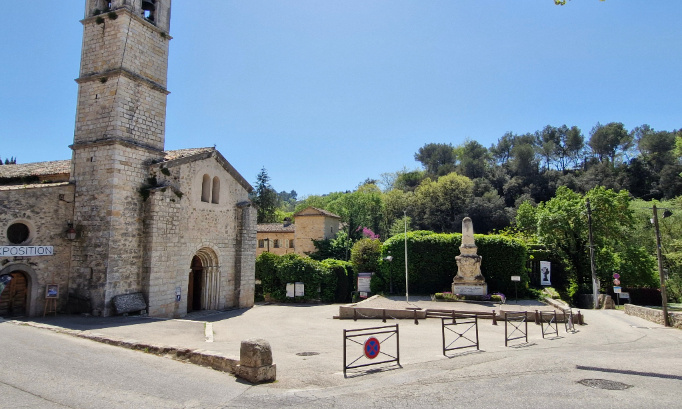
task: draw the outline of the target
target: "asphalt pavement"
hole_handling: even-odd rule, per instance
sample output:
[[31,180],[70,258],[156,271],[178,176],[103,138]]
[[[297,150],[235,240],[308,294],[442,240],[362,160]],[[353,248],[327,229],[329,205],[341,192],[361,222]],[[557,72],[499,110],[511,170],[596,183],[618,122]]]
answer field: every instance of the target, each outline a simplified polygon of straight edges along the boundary
[[[558,334],[543,334],[543,327],[528,322],[527,342],[522,329],[507,327],[507,331],[524,336],[505,345],[505,322],[493,326],[491,320],[480,320],[478,324],[479,350],[472,346],[443,354],[443,329],[441,319],[420,320],[418,325],[409,319],[383,321],[375,319],[345,320],[335,319],[340,305],[288,304],[260,305],[250,309],[192,314],[184,319],[158,319],[136,316],[102,318],[65,315],[18,323],[133,344],[174,346],[200,351],[215,352],[238,360],[241,340],[260,337],[271,343],[274,362],[277,366],[277,382],[257,386],[253,393],[243,397],[245,406],[277,407],[275,403],[263,397],[285,394],[302,407],[339,406],[352,402],[354,396],[377,402],[377,406],[435,406],[447,401],[447,390],[455,388],[460,397],[474,407],[483,407],[516,397],[524,397],[523,404],[510,407],[537,407],[545,397],[563,407],[580,407],[589,402],[611,407],[627,404],[631,407],[679,406],[677,396],[669,392],[682,386],[682,331],[671,329],[613,310],[582,310],[587,325],[578,325],[575,332],[567,332],[563,324],[557,325]],[[395,325],[399,328],[399,366],[395,362],[344,371],[344,343],[346,347],[346,364],[355,361],[354,365],[376,362],[364,357],[362,339],[360,343],[344,340],[344,330]],[[463,338],[446,328],[446,344],[453,346],[473,345],[475,329],[463,324],[451,329],[465,333]],[[377,360],[397,356],[396,336],[381,335],[381,353]],[[413,300],[422,308],[440,308],[443,304],[424,300]],[[623,390],[615,392],[607,387],[625,385]],[[519,304],[516,309],[533,308]],[[405,405],[394,399],[401,396]]]

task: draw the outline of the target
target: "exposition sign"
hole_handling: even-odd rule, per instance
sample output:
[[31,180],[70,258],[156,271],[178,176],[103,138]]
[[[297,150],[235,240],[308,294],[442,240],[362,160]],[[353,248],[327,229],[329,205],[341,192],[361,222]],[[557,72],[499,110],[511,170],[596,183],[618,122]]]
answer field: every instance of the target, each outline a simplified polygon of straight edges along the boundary
[[55,254],[54,253],[53,246],[0,246],[0,257],[18,256],[19,257],[47,256],[51,256]]

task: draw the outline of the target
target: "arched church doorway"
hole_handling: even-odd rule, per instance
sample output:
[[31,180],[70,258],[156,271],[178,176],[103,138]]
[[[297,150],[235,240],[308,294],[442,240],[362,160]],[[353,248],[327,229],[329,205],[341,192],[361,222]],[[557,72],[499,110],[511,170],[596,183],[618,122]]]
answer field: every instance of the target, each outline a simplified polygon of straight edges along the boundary
[[187,312],[189,312],[202,309],[203,272],[204,268],[200,258],[198,256],[194,256],[191,263],[191,270],[189,274],[187,297]]
[[12,317],[28,315],[28,305],[29,283],[27,274],[22,271],[14,271],[8,274],[13,278],[6,285],[0,296],[0,317]]
[[191,263],[191,270],[189,275],[187,297],[187,312],[199,310],[213,310],[222,308],[220,301],[220,271],[217,254],[210,247],[202,247],[193,257]]

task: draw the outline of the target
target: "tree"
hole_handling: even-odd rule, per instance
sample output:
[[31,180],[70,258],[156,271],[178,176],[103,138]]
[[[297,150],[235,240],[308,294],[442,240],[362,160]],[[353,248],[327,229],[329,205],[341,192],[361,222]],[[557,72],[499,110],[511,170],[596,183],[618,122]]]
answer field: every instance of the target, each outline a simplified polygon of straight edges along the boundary
[[272,223],[277,222],[276,213],[278,206],[278,194],[271,186],[269,182],[270,178],[265,168],[263,167],[257,176],[256,187],[251,199],[257,207],[257,223]]
[[3,164],[3,162],[0,158],[0,165],[5,165],[16,164],[16,158],[14,157],[10,157],[12,158],[6,158]]
[[643,158],[652,168],[654,172],[659,173],[667,165],[675,163],[675,152],[676,136],[674,132],[660,131],[659,133],[647,125],[643,125],[640,127],[636,127],[632,132],[638,148]]
[[464,214],[468,204],[472,197],[473,183],[468,177],[451,173],[434,181],[427,179],[415,190],[415,208],[408,212],[419,229],[430,230],[438,232],[455,232],[461,229],[461,221],[465,216]]
[[415,160],[419,161],[430,175],[435,177],[445,175],[454,171],[456,163],[456,159],[453,146],[451,144],[429,143],[420,148],[418,152],[415,155]]
[[605,125],[598,124],[592,129],[590,139],[588,143],[593,152],[598,158],[601,163],[606,159],[610,160],[611,164],[614,164],[617,158],[626,155],[633,145],[633,136],[627,131],[622,123],[611,122]]
[[458,167],[459,173],[472,179],[484,177],[486,173],[492,157],[486,148],[476,141],[468,140],[460,147],[456,148],[458,152],[459,163]]
[[629,206],[630,200],[628,191],[617,192],[603,187],[596,187],[583,196],[564,187],[559,187],[554,198],[537,206],[534,217],[532,210],[527,206],[519,210],[517,222],[521,228],[537,219],[537,233],[539,242],[554,250],[561,257],[565,268],[569,273],[577,291],[589,294],[591,287],[591,273],[588,246],[588,229],[585,199],[590,198],[593,218],[593,232],[597,270],[597,274],[603,286],[607,286],[613,273],[617,272],[621,274],[622,280],[632,286],[646,286],[655,285],[655,261],[638,242],[630,238],[635,222],[632,211]]
[[351,262],[355,271],[358,272],[378,272],[379,262],[381,254],[381,242],[377,239],[364,238],[356,242],[353,246],[351,252]]

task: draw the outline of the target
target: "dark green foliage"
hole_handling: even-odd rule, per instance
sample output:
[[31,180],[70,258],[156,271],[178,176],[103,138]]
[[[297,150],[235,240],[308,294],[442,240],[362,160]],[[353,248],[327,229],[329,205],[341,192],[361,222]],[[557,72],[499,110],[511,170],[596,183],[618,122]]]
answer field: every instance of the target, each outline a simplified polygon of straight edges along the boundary
[[[452,281],[457,272],[456,256],[460,255],[461,234],[444,234],[425,231],[407,233],[409,289],[410,294],[432,294],[438,292],[450,291]],[[507,294],[513,287],[509,276],[521,275],[524,284],[528,282],[526,270],[527,253],[525,244],[521,240],[495,235],[475,235],[478,252],[482,257],[481,271],[487,281],[489,293],[500,292]],[[405,293],[404,233],[393,237],[385,242],[382,251],[379,272],[372,278],[372,292],[388,292],[391,280],[395,293]],[[392,263],[382,260],[390,253],[393,258]]]
[[270,178],[265,168],[263,167],[257,176],[255,190],[251,195],[251,199],[257,208],[257,223],[272,223],[277,222],[277,217],[276,213],[278,206],[278,196],[276,191],[271,186],[269,182]]
[[[256,279],[260,280],[263,294],[269,294],[272,299],[282,302],[291,300],[295,301],[318,300],[326,302],[333,302],[337,295],[337,284],[339,272],[336,266],[334,274],[324,263],[294,254],[287,254],[283,256],[278,256],[271,253],[263,253],[256,259]],[[286,297],[286,283],[303,282],[305,286],[304,296],[291,299]]]
[[355,271],[362,272],[374,272],[378,271],[379,263],[379,259],[381,255],[381,242],[377,239],[364,238],[356,242],[351,249],[351,262]]
[[166,176],[170,176],[170,174],[171,174],[169,169],[164,167],[161,167],[160,170],[161,173]]
[[332,285],[335,285],[334,302],[340,303],[351,302],[351,297],[350,296],[355,287],[355,275],[351,263],[339,260],[328,259],[321,262],[329,271],[332,277]]
[[327,259],[334,259],[347,261],[350,256],[350,249],[353,245],[349,240],[346,232],[341,229],[333,239],[312,240],[315,247],[316,251],[310,254],[309,257],[315,260],[321,261]]

